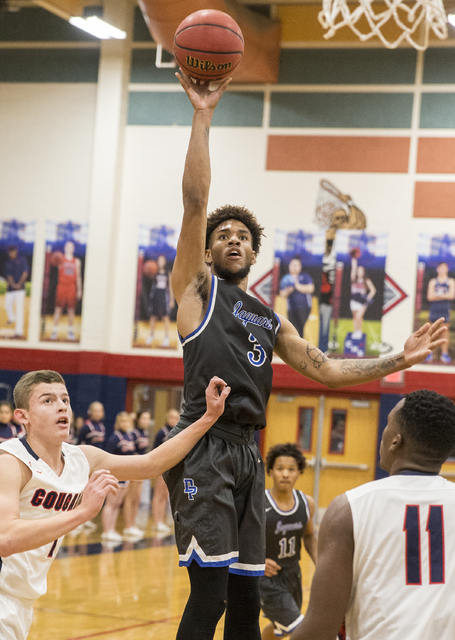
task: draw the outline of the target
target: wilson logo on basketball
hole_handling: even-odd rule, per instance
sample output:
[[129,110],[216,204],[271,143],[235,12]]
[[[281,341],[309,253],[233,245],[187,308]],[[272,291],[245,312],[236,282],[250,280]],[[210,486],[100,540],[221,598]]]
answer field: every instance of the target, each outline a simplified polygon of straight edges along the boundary
[[232,62],[230,61],[222,63],[216,65],[210,60],[201,60],[192,56],[186,55],[186,63],[188,67],[205,71],[220,71],[227,70],[232,68]]

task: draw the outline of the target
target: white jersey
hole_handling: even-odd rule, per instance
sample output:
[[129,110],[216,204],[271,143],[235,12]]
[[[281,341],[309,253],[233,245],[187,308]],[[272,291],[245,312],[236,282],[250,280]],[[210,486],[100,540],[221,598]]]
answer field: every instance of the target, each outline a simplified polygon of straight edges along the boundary
[[414,640],[455,640],[455,608],[453,600],[455,592],[455,485],[437,475],[407,472],[363,485],[346,493],[352,512],[355,548],[353,563],[353,585],[350,604],[346,616],[346,640],[381,640],[395,638]]
[[[65,443],[62,446],[65,464],[62,474],[58,476],[45,462],[36,455],[25,440],[12,439],[0,445],[0,454],[10,453],[23,462],[32,472],[32,477],[20,492],[20,517],[24,520],[40,519],[54,516],[61,512],[73,509],[79,503],[81,495],[88,481],[90,468],[86,457],[78,447]],[[46,592],[47,586],[46,576],[63,540],[63,536],[53,542],[29,551],[17,553],[5,558],[0,558],[0,594],[10,595],[30,604]]]

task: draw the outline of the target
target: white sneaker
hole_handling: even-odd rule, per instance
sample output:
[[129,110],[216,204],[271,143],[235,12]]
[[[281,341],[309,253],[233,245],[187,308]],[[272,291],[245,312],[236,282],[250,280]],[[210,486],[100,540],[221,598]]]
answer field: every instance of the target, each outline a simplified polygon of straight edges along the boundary
[[72,536],[76,536],[83,532],[84,526],[83,528],[83,524],[76,527],[76,528],[71,531],[70,531],[68,535]]
[[101,536],[101,539],[106,541],[115,542],[122,542],[123,538],[119,533],[114,530],[111,531],[103,532]]
[[87,531],[91,531],[93,532],[97,530],[98,529],[97,525],[93,522],[91,521],[87,521],[81,526]]
[[50,337],[51,340],[57,340],[58,336],[58,334],[57,329],[54,329],[51,334]]
[[169,347],[170,345],[170,343],[169,336],[165,336],[163,340],[162,345],[164,347]]
[[160,522],[156,524],[156,530],[160,533],[171,533],[172,529],[168,525],[163,522]]
[[70,340],[76,340],[76,337],[73,330],[72,329],[68,329],[67,338]]
[[143,538],[144,536],[144,531],[134,526],[133,527],[125,528],[123,531],[123,535],[129,537],[139,537]]
[[146,341],[146,345],[150,345],[152,344],[154,339],[154,336],[155,335],[151,334],[147,337]]

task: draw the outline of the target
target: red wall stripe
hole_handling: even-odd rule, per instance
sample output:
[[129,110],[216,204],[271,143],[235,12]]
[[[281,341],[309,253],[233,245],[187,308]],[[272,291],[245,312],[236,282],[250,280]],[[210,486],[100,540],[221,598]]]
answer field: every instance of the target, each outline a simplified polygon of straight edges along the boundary
[[425,137],[418,140],[417,173],[455,173],[455,138],[427,138]]
[[294,136],[270,135],[268,139],[266,170],[307,171],[373,172],[385,173],[408,173],[410,140],[408,137],[358,136],[308,136],[300,135]]
[[415,187],[413,217],[420,218],[455,218],[455,182],[416,182]]
[[[132,380],[140,380],[158,384],[165,383],[183,385],[183,362],[181,357],[176,358],[85,352],[4,348],[2,352],[2,370],[25,371],[40,369],[54,369],[63,374],[94,374],[120,377]],[[454,373],[431,373],[431,366],[424,373],[408,369],[404,374],[404,385],[400,387],[384,387],[380,380],[360,385],[331,390],[322,385],[302,376],[285,364],[274,364],[274,390],[287,391],[301,394],[350,395],[378,395],[382,393],[391,393],[404,394],[422,388],[430,389],[451,397],[455,397]]]

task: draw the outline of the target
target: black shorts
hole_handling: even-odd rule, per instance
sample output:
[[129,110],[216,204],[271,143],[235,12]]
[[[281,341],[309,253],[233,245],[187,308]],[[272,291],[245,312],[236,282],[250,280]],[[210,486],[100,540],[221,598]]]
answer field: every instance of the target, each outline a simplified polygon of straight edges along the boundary
[[288,634],[303,620],[303,615],[301,612],[303,598],[300,566],[297,564],[291,567],[281,569],[276,576],[268,577],[261,577],[259,582],[261,605],[264,615],[273,622],[275,636],[279,637],[283,635]]
[[[201,566],[214,567],[229,566],[230,572],[242,575],[263,576],[265,563],[265,512],[264,467],[260,453],[254,440],[254,429],[250,427],[242,428],[235,425],[215,425],[201,439],[183,461],[163,475],[169,489],[180,566],[188,566],[194,559]],[[180,430],[181,422],[171,432],[170,437],[174,437]]]
[[150,306],[149,310],[151,316],[156,317],[162,319],[162,318],[170,315],[169,295],[167,291],[163,289],[156,289],[153,293],[150,298]]

